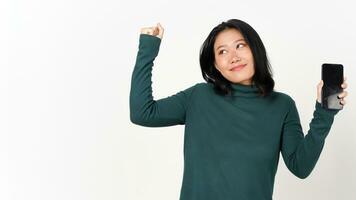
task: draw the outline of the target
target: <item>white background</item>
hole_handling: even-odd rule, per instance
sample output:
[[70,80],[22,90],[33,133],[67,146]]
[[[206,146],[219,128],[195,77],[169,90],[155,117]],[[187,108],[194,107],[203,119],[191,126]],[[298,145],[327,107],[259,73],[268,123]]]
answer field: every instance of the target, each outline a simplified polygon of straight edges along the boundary
[[289,94],[296,101],[305,135],[308,130],[316,98],[316,86],[320,79],[321,63],[343,63],[349,86],[346,106],[336,117],[316,167],[307,179],[301,180],[290,173],[281,158],[275,182],[274,200],[336,200],[356,199],[356,134],[354,125],[356,117],[354,104],[356,67],[356,15],[351,1],[255,1],[164,1],[64,0],[60,1],[38,0],[6,0],[0,2],[0,200],[79,200],[117,199],[124,200],[165,200],[178,199],[181,185],[183,169],[183,126],[160,128],[146,128],[132,124],[129,119],[129,98],[130,82],[138,47],[139,32],[141,27],[154,26],[158,21],[165,27],[165,33],[153,72],[154,99],[159,99],[175,93],[203,80],[199,65],[199,49],[211,29],[222,21],[234,18],[246,21],[259,33],[265,45],[273,68],[276,90]]

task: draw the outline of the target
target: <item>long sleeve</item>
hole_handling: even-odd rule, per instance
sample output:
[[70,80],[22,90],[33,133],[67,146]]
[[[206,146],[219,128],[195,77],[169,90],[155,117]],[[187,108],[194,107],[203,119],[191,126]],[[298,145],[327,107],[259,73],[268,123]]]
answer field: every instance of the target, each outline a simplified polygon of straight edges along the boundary
[[141,33],[139,43],[139,49],[137,54],[136,61],[131,80],[130,99],[130,120],[135,124],[150,127],[159,127],[176,125],[185,123],[186,112],[189,107],[189,100],[195,85],[190,87],[171,96],[157,100],[154,100],[152,94],[152,73],[153,61],[158,54],[161,41],[161,39],[157,37]]
[[299,116],[294,100],[291,101],[290,109],[285,119],[283,127],[281,152],[285,163],[288,169],[296,176],[302,179],[306,178],[312,171],[316,164],[318,160],[324,145],[325,140],[330,130],[335,116],[338,112],[338,110],[331,110],[322,108],[320,103],[316,101],[315,105],[315,109],[313,114],[313,118],[309,125],[309,129],[308,134],[304,137],[303,131],[300,122]]

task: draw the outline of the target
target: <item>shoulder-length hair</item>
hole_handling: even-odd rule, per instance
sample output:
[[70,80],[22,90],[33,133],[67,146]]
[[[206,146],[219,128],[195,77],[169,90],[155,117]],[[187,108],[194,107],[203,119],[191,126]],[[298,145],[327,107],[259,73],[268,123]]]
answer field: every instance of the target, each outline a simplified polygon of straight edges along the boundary
[[238,30],[243,36],[245,40],[249,46],[252,52],[254,63],[255,72],[252,78],[252,83],[258,88],[260,95],[265,96],[269,95],[273,91],[274,85],[274,81],[272,77],[272,72],[270,64],[268,60],[266,51],[263,43],[258,34],[250,25],[243,21],[236,19],[230,19],[229,21],[223,22],[212,29],[212,30],[202,45],[200,51],[200,65],[203,77],[208,83],[212,83],[216,92],[223,95],[227,96],[232,94],[231,82],[224,77],[215,67],[214,62],[215,64],[214,44],[217,36],[221,31],[232,28]]

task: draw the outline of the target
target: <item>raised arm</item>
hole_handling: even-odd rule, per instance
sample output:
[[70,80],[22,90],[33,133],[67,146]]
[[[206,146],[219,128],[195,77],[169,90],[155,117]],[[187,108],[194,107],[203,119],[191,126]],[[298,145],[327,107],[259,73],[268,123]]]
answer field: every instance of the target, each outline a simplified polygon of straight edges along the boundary
[[130,99],[130,116],[131,122],[138,125],[150,127],[159,127],[176,125],[185,123],[185,119],[186,113],[189,107],[189,102],[194,86],[179,92],[171,96],[158,100],[154,100],[152,94],[152,72],[153,62],[158,53],[163,33],[163,29],[159,23],[157,27],[145,28],[141,29],[141,32],[139,40],[139,49],[137,54],[136,61],[131,80]]

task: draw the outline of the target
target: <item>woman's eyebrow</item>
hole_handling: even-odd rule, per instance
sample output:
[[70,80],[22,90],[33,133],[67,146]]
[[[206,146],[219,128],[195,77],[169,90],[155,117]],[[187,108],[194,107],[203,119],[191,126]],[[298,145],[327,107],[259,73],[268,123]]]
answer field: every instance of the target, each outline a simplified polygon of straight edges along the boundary
[[[227,46],[225,45],[220,45],[215,49],[217,50],[222,47]],[[237,40],[236,40],[232,43],[235,43],[239,41],[244,41],[244,39],[239,39]]]

